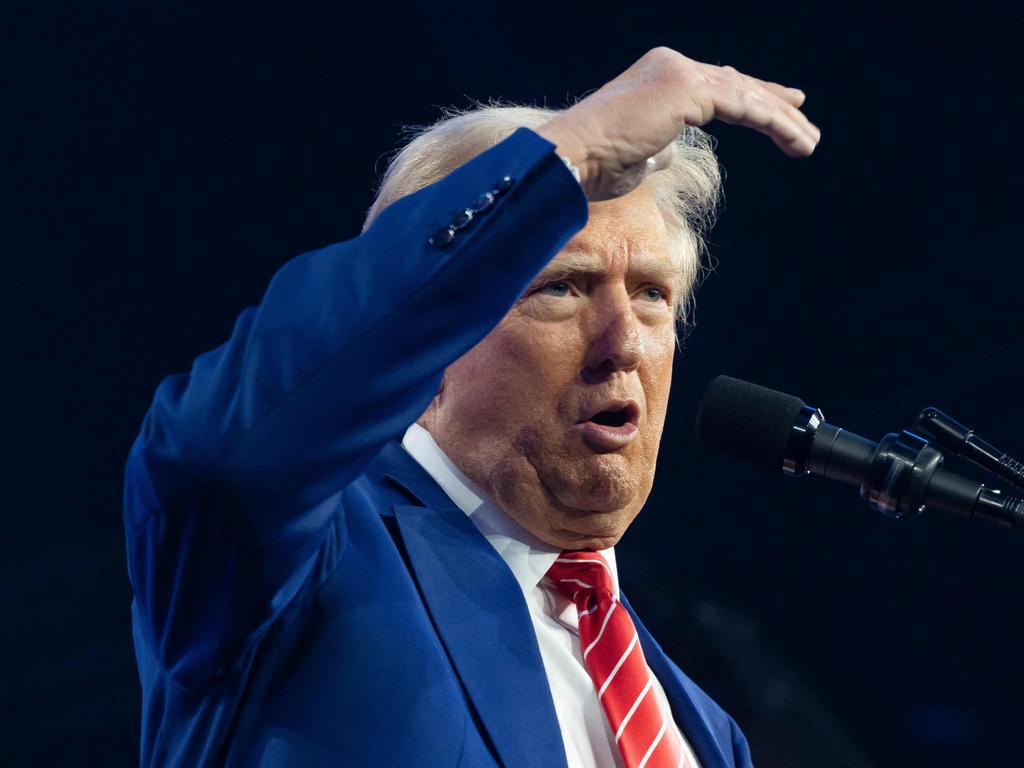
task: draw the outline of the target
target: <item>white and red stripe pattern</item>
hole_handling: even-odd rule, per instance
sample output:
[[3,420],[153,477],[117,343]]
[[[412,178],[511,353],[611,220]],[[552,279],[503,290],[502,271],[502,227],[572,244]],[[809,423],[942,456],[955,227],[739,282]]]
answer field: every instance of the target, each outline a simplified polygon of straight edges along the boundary
[[592,679],[600,702],[615,735],[616,743],[627,768],[689,768],[693,765],[689,760],[680,735],[670,715],[662,710],[652,688],[653,679],[643,654],[635,627],[626,610],[613,596],[610,569],[600,554],[590,551],[567,551],[560,555],[547,574],[560,591],[575,603],[579,616],[580,643],[585,663]]

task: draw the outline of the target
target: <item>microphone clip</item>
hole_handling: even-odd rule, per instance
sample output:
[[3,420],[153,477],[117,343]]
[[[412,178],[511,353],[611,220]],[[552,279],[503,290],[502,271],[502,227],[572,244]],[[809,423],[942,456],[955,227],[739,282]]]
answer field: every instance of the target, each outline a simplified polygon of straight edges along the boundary
[[860,489],[861,495],[873,509],[895,519],[900,519],[908,515],[915,516],[924,511],[926,493],[936,472],[942,465],[944,457],[941,451],[930,445],[928,441],[910,431],[905,430],[899,433],[889,433],[879,442],[868,471]]
[[[924,511],[926,492],[936,471],[942,466],[944,455],[918,434],[906,430],[900,433],[890,433],[852,463],[860,465],[859,482],[861,495],[873,509],[895,519],[917,515]],[[834,462],[838,457],[834,450],[836,439],[842,431],[826,424],[824,415],[820,409],[804,405],[800,410],[789,433],[783,454],[783,471],[790,476],[801,476],[816,471],[827,476],[829,472],[828,464]],[[814,443],[820,429],[824,432],[818,437],[828,448],[824,451],[814,451]],[[828,457],[822,466],[814,466],[823,456]]]

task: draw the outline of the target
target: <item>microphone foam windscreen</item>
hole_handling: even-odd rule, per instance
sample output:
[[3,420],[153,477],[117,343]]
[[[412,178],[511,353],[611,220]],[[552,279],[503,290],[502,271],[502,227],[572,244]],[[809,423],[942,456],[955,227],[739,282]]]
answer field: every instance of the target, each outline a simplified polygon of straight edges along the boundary
[[797,417],[805,404],[799,398],[738,379],[722,375],[714,379],[705,392],[697,415],[696,428],[697,439],[702,445],[727,452],[775,471],[782,470],[786,445]]

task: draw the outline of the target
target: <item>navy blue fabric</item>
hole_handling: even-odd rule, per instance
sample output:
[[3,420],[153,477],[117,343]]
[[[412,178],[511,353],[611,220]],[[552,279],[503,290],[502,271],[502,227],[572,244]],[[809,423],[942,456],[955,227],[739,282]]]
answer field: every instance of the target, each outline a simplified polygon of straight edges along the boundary
[[[359,238],[298,257],[278,271],[259,306],[243,312],[226,344],[197,358],[190,372],[162,381],[127,462],[124,510],[136,653],[142,687],[142,766],[565,766],[565,757],[551,696],[523,596],[509,570],[471,523],[395,441],[429,404],[445,367],[485,336],[554,254],[587,222],[586,199],[550,144],[529,130],[522,130],[441,181],[392,205]],[[641,627],[641,639],[679,719],[707,768],[749,764],[744,740],[727,716],[673,666]],[[508,174],[514,183],[443,250],[428,245],[428,237]]]

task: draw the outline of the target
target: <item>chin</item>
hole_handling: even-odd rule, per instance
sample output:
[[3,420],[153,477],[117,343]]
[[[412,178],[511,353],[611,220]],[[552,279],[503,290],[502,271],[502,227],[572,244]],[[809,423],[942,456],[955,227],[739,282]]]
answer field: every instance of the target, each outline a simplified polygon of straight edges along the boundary
[[540,538],[565,549],[603,549],[616,545],[638,512],[632,508],[622,508],[611,511],[584,511],[580,509],[565,509],[560,504],[558,508],[550,509],[544,517],[545,534]]
[[637,503],[639,486],[635,479],[615,473],[593,472],[581,477],[563,478],[563,482],[550,486],[551,494],[567,516],[584,518],[592,516],[618,515],[629,514],[632,518],[642,505]]
[[594,513],[614,513],[629,509],[640,508],[642,500],[638,503],[643,484],[640,476],[645,474],[636,470],[621,456],[602,454],[587,457],[567,471],[553,473],[557,480],[549,484],[551,492],[560,503],[582,515]]
[[559,531],[549,543],[565,550],[603,550],[615,546],[621,538],[623,531],[608,535],[595,535],[584,532],[566,531]]

